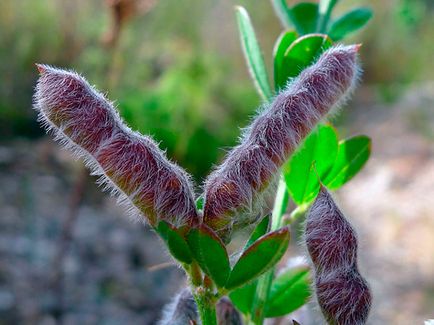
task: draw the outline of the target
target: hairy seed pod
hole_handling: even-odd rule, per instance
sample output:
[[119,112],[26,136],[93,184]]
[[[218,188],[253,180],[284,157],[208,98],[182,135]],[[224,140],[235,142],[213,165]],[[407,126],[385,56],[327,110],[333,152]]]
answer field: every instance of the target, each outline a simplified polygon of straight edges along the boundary
[[165,307],[163,313],[163,317],[158,324],[161,325],[187,325],[198,324],[198,313],[196,304],[193,296],[191,292],[188,288],[185,288],[174,298],[172,302]]
[[218,325],[243,325],[242,319],[240,314],[236,309],[231,302],[227,297],[222,297],[218,302],[216,306],[217,320],[218,318]]
[[315,271],[315,290],[318,302],[325,317],[329,324],[338,325],[361,325],[366,323],[372,300],[371,292],[367,283],[360,274],[357,267],[357,237],[354,230],[334,202],[331,196],[323,186],[309,211],[306,218],[305,240]]
[[112,104],[101,94],[88,84],[86,80],[75,73],[57,69],[44,65],[37,65],[40,73],[34,98],[34,107],[39,113],[39,118],[48,130],[52,130],[60,141],[84,159],[95,175],[101,175],[101,181],[131,207],[145,217],[153,225],[163,219],[176,225],[193,224],[198,222],[191,182],[186,172],[168,160],[152,139],[130,130],[123,122]]
[[[338,106],[348,95],[358,78],[359,72],[357,53],[359,45],[351,46],[336,46],[323,53],[319,58],[316,63],[306,69],[275,98],[271,104],[264,107],[246,130],[238,146],[228,153],[224,161],[208,178],[205,183],[204,222],[217,231],[224,232],[225,229],[230,229],[232,225],[249,223],[264,212],[260,210],[263,205],[262,199],[266,191],[274,182],[277,171],[314,127],[332,108]],[[238,220],[233,220],[236,214]]]
[[317,275],[315,279],[315,284],[317,300],[325,317],[329,324],[338,325],[362,325],[366,323],[370,310],[372,299],[371,293],[368,284],[355,267],[338,269],[329,273],[325,272]]
[[356,265],[357,261],[357,249],[358,247],[356,234],[352,226],[345,218],[326,189],[322,187],[315,201],[310,209],[306,219],[305,237],[306,245],[314,266],[317,272],[326,272],[334,270],[341,265],[348,267]]

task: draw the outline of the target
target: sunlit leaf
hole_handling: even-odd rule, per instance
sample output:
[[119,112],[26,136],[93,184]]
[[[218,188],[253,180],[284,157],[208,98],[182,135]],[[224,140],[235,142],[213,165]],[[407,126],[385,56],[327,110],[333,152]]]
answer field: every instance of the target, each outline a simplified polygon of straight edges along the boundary
[[336,158],[338,150],[338,143],[337,134],[334,128],[329,125],[319,125],[317,129],[312,132],[305,140],[298,150],[283,167],[284,178],[289,192],[294,201],[299,205],[312,201],[318,193],[320,187],[319,178],[322,179],[332,167]]
[[360,171],[369,158],[371,151],[371,141],[369,137],[365,136],[356,136],[340,142],[339,145],[336,160],[332,168],[322,180],[323,184],[328,188],[332,190],[337,189],[347,182]]
[[371,18],[373,14],[371,9],[367,8],[357,8],[345,14],[332,23],[329,32],[330,37],[335,41],[339,41],[348,35],[364,27]]
[[270,86],[266,69],[261,49],[258,42],[249,16],[246,10],[240,6],[236,6],[236,16],[243,50],[248,66],[250,74],[261,97],[267,102],[272,96],[271,86]]
[[319,34],[310,34],[299,38],[293,42],[284,55],[281,71],[282,79],[286,83],[289,78],[293,78],[299,75],[305,68],[314,63],[323,51],[332,46],[332,41],[327,35]]

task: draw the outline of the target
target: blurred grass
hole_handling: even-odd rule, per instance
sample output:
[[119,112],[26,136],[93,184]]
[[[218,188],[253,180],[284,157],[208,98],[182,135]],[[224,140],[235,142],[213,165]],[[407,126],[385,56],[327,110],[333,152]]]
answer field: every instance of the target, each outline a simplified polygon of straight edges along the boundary
[[[74,69],[84,75],[101,90],[109,92],[109,97],[117,103],[123,116],[134,129],[153,135],[168,151],[168,155],[185,167],[198,179],[202,178],[224,153],[223,148],[234,144],[239,133],[238,126],[247,124],[248,118],[260,102],[248,78],[238,42],[232,5],[238,4],[245,5],[249,11],[265,54],[270,74],[272,46],[281,29],[268,1],[258,2],[229,0],[217,2],[211,0],[157,1],[155,7],[145,14],[137,13],[122,26],[120,37],[115,46],[109,46],[102,41],[110,32],[112,24],[109,7],[101,0],[54,0],[20,1],[7,0],[0,2],[0,69],[2,76],[0,87],[0,139],[4,140],[16,137],[40,137],[43,133],[35,121],[35,115],[30,108],[34,84],[37,77],[33,63],[40,62]],[[393,101],[410,85],[432,79],[432,54],[434,50],[434,4],[428,0],[404,0],[370,1],[351,0],[339,2],[336,15],[355,5],[371,5],[376,13],[373,21],[357,40],[364,43],[363,51],[364,81],[376,87],[379,97],[385,101]]]

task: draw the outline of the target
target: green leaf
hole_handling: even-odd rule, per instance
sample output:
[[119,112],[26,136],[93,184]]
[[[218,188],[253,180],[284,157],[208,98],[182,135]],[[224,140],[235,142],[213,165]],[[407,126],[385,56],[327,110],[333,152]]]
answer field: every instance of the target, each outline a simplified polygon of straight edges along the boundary
[[327,26],[330,18],[331,13],[338,0],[320,0],[318,12],[319,15],[317,28],[317,32],[322,33],[323,33],[327,30]]
[[311,294],[309,268],[298,268],[286,271],[276,277],[273,281],[265,310],[265,316],[269,318],[283,316],[292,312],[307,303]]
[[295,203],[301,205],[309,202],[313,200],[319,192],[320,184],[318,178],[322,179],[332,167],[336,158],[338,150],[338,140],[336,131],[331,125],[319,125],[305,140],[297,151],[283,167],[284,178],[288,189]]
[[245,250],[251,246],[255,241],[261,237],[268,231],[270,223],[270,215],[267,215],[257,224],[245,246],[244,249]]
[[295,5],[289,9],[289,15],[294,26],[297,32],[301,35],[305,35],[310,33],[314,33],[316,31],[318,15],[318,4],[313,2],[303,2]]
[[286,84],[286,80],[283,69],[285,68],[283,65],[284,61],[284,57],[286,52],[290,46],[297,38],[297,33],[294,31],[284,31],[279,37],[276,42],[273,50],[274,64],[274,82],[276,93],[280,89],[284,88]]
[[185,239],[177,228],[176,228],[164,221],[160,221],[156,229],[159,234],[165,242],[172,256],[180,262],[190,264],[193,260],[191,252],[187,243]]
[[272,0],[272,4],[275,11],[282,24],[285,28],[288,28],[292,26],[291,18],[289,14],[289,9],[287,5],[286,0]]
[[272,267],[278,262],[285,252],[288,246],[290,237],[288,227],[284,227],[279,230],[267,234],[258,239],[254,244],[244,251],[231,272],[225,287],[228,289],[233,289],[245,284],[261,275]]
[[367,8],[357,8],[345,14],[332,23],[329,32],[330,37],[335,41],[339,41],[345,37],[349,34],[354,32],[360,29],[366,25],[373,15],[371,9]]
[[195,228],[190,231],[187,236],[187,240],[194,257],[197,260],[199,265],[204,272],[213,279],[217,286],[222,287],[225,285],[230,272],[230,267],[228,255],[224,245],[220,238],[209,228],[202,224],[199,228]]
[[259,93],[263,100],[267,101],[272,97],[272,93],[261,49],[258,42],[249,16],[246,10],[240,6],[236,6],[236,16],[244,55],[246,59],[250,74]]
[[250,310],[253,303],[257,285],[257,281],[255,280],[248,284],[234,290],[229,294],[229,296],[232,302],[236,307],[239,311],[246,315],[250,314],[251,312]]
[[359,172],[367,161],[371,152],[371,141],[369,137],[365,136],[357,136],[341,141],[339,144],[336,160],[332,168],[322,180],[323,184],[329,189],[333,190],[337,189],[347,182]]
[[332,41],[327,35],[319,34],[311,34],[299,38],[293,42],[284,55],[282,66],[282,79],[286,83],[289,78],[293,78],[299,75],[305,68],[314,63],[323,51],[332,46]]

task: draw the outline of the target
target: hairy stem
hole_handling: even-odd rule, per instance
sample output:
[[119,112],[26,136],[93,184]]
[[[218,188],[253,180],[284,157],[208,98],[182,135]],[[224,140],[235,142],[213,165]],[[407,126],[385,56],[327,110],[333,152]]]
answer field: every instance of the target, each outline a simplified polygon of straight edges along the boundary
[[217,320],[215,304],[216,300],[212,293],[202,287],[200,287],[195,290],[194,297],[196,302],[200,317],[201,321],[201,325],[217,325]]

